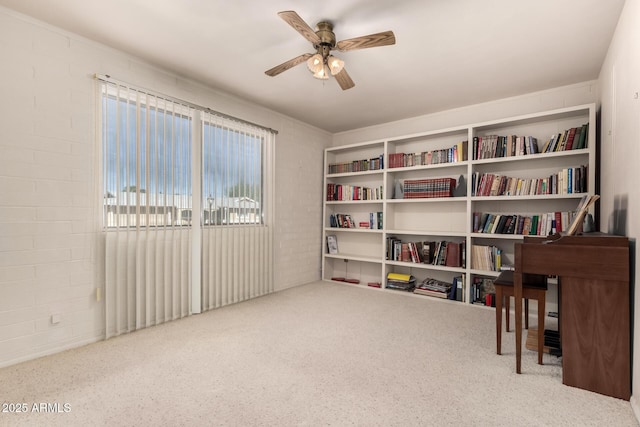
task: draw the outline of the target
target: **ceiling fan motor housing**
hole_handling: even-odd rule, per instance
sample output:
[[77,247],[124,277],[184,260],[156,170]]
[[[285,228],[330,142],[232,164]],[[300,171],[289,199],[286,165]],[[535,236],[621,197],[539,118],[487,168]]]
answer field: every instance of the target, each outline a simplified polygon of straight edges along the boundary
[[330,51],[334,49],[336,45],[336,40],[334,32],[332,31],[333,27],[331,23],[322,21],[317,24],[317,29],[316,34],[319,38],[321,42],[314,46],[318,52],[325,58],[329,55]]

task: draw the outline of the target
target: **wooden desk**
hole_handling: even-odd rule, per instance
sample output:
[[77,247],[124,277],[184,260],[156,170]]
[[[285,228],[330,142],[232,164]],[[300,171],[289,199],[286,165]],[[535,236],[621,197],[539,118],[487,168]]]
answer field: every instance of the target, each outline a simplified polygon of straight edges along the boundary
[[514,282],[516,329],[516,372],[521,374],[522,314],[522,275],[526,273],[553,275],[559,276],[559,319],[562,353],[563,384],[572,386],[627,400],[631,393],[630,352],[631,339],[630,331],[629,242],[627,238],[599,233],[590,233],[576,236],[557,236],[548,240],[543,238],[525,238],[524,242],[515,244],[515,263]]

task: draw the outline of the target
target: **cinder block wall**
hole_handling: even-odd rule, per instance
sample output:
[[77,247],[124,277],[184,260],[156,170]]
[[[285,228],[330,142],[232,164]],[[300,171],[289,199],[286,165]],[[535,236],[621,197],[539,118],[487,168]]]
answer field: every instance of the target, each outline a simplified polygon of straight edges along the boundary
[[[102,285],[102,261],[98,218],[100,214],[99,149],[95,126],[95,73],[108,74],[118,79],[208,107],[279,130],[276,145],[276,168],[277,202],[275,230],[276,242],[274,254],[277,290],[320,279],[322,171],[323,149],[331,143],[331,134],[256,105],[178,77],[135,58],[0,7],[0,118],[0,367],[101,339],[104,333],[103,304],[96,301],[96,288]],[[59,315],[59,323],[51,324],[52,315]]]

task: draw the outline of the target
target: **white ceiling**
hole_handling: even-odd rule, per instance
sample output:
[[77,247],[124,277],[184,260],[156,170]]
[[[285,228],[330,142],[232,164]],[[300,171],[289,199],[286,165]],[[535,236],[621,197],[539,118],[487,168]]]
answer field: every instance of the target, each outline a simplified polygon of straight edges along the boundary
[[[220,0],[0,0],[0,5],[145,59],[154,64],[332,132],[338,132],[597,78],[625,0]],[[334,54],[346,61],[346,68],[357,86],[343,92],[336,82],[315,80],[303,63],[275,77],[265,76],[264,71],[306,52],[314,52],[311,44],[276,15],[282,10],[295,10],[313,29],[320,20],[332,21],[337,41],[392,29],[396,36],[396,45]]]

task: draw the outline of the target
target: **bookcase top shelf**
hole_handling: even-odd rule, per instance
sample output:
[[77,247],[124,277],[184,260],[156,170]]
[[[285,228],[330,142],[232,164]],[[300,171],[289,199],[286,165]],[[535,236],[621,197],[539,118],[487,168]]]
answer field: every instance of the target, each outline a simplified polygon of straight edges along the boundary
[[520,195],[484,196],[474,196],[470,197],[470,201],[520,201],[524,200],[565,199],[581,199],[586,193],[569,193],[567,194],[555,194],[533,195]]
[[559,157],[588,157],[590,153],[590,148],[579,149],[544,153],[539,153],[516,156],[496,157],[492,158],[471,160],[470,162],[475,165],[476,164],[498,163],[503,162],[519,162],[540,161],[544,161],[550,158]]

